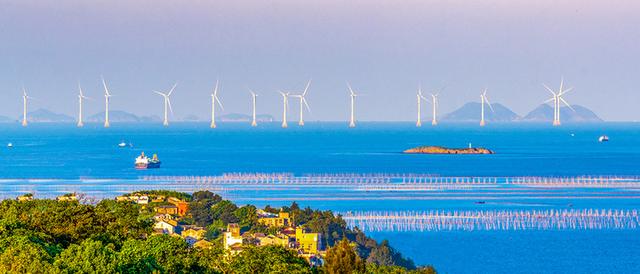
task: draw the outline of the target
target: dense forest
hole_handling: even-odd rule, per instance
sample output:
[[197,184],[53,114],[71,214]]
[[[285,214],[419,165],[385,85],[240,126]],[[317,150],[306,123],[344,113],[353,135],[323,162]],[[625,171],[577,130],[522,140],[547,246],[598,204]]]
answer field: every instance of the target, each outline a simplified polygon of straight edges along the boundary
[[229,223],[238,223],[244,231],[269,233],[273,229],[262,225],[258,222],[257,208],[251,205],[239,206],[208,191],[197,192],[192,195],[164,191],[155,193],[177,197],[189,202],[189,213],[180,220],[181,224],[206,227],[206,237],[213,243],[212,247],[204,249],[191,247],[181,237],[153,234],[153,212],[150,206],[104,199],[96,204],[86,204],[76,201],[30,200],[25,201],[5,200],[0,203],[0,273],[12,272],[27,273],[288,273],[436,273],[432,267],[417,268],[411,260],[405,258],[385,241],[378,243],[357,229],[348,229],[344,220],[330,212],[301,208],[296,203],[278,210],[267,206],[264,211],[277,212],[281,210],[292,213],[296,225],[302,225],[322,235],[323,245],[327,247],[323,267],[312,267],[292,250],[278,246],[246,246],[242,252],[236,255],[229,255],[222,246],[221,234]]

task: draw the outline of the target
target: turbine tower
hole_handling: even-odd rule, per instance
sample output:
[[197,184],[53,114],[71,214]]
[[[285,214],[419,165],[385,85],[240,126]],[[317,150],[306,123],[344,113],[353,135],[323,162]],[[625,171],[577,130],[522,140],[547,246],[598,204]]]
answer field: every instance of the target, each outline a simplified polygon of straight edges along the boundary
[[282,128],[286,128],[288,127],[287,120],[288,99],[290,93],[288,92],[285,93],[281,91],[278,92],[283,96],[283,115]]
[[351,106],[350,121],[349,126],[350,128],[354,128],[356,126],[355,121],[355,98],[358,96],[354,91],[349,83],[347,82],[348,87],[350,92]]
[[105,92],[104,96],[105,98],[105,118],[104,127],[106,128],[110,127],[109,116],[109,106],[110,98],[112,95],[109,91],[105,81],[103,77],[102,80],[102,81]]
[[256,127],[257,126],[256,115],[256,98],[258,95],[250,89],[249,90],[250,94],[251,92],[252,100],[252,120],[251,125],[252,127]]
[[551,94],[552,92],[552,98],[551,98],[543,103],[546,103],[553,102],[554,106],[554,113],[553,126],[557,126],[561,125],[560,116],[560,102],[564,103],[564,104],[572,110],[575,111],[567,101],[562,98],[562,96],[572,90],[574,88],[570,88],[566,90],[563,90],[563,78],[561,78],[561,81],[559,89],[556,93],[544,84],[543,85]]
[[90,99],[90,98],[85,96],[83,92],[79,83],[78,84],[79,93],[78,97],[79,107],[78,121],[77,125],[78,127],[82,127],[84,126],[83,119],[83,100],[86,99]]
[[438,102],[438,97],[439,93],[434,94],[432,93],[431,92],[432,102],[432,126],[434,126],[438,124],[437,119],[437,108],[439,103]]
[[217,95],[218,91],[219,82],[217,81],[216,80],[216,85],[214,90],[212,94],[211,95],[212,112],[211,115],[211,123],[210,127],[212,128],[216,128],[215,117],[215,107],[216,103],[219,105],[222,110],[224,110],[224,108],[220,100]]
[[299,126],[304,126],[304,122],[303,118],[304,106],[310,113],[310,109],[305,97],[308,91],[309,85],[310,87],[311,80],[309,80],[302,94],[294,95],[291,96],[301,99],[299,101],[300,105],[299,122]]
[[164,101],[164,118],[163,123],[164,127],[169,125],[168,116],[168,111],[171,111],[172,114],[173,112],[171,105],[170,97],[172,93],[177,85],[177,83],[173,85],[173,86],[168,93],[161,93],[163,92],[153,91],[157,94],[163,97]]
[[429,100],[427,98],[423,96],[422,92],[421,87],[419,87],[417,93],[417,120],[416,127],[420,127],[422,126],[421,117],[421,102],[422,100],[427,101]]
[[480,96],[481,98],[481,117],[480,126],[485,126],[486,122],[485,121],[485,109],[484,107],[485,103],[489,106],[492,112],[494,111],[491,104],[488,99],[487,94],[486,96],[487,91],[486,87],[483,92]]
[[25,88],[23,86],[23,113],[22,126],[25,127],[28,125],[27,116],[27,111],[28,99],[32,99],[32,97],[28,96]]

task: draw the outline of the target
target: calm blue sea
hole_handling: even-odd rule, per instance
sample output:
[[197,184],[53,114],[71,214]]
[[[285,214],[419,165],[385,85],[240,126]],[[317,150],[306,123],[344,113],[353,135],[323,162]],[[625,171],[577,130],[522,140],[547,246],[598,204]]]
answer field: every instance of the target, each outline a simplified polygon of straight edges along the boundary
[[[583,125],[567,125],[557,128],[547,125],[525,124],[491,124],[484,128],[473,125],[448,125],[416,127],[411,123],[361,123],[358,128],[350,129],[343,123],[310,122],[303,129],[293,125],[285,130],[275,123],[265,123],[254,129],[244,124],[221,124],[214,131],[205,123],[176,123],[167,128],[158,125],[114,124],[108,130],[94,123],[80,129],[72,125],[52,124],[33,124],[26,128],[11,124],[0,125],[0,192],[20,191],[14,184],[30,184],[48,186],[37,191],[69,191],[64,185],[68,182],[90,182],[92,188],[100,189],[111,184],[129,184],[146,175],[189,176],[219,175],[231,172],[285,172],[297,175],[329,173],[415,173],[448,176],[523,176],[640,175],[640,123],[610,123]],[[609,231],[603,230],[584,231],[515,231],[371,232],[376,239],[389,239],[392,245],[421,264],[433,264],[443,273],[589,273],[597,272],[640,273],[640,230]],[[243,189],[222,193],[227,197],[239,203],[282,205],[297,200],[302,204],[341,212],[377,210],[399,211],[436,209],[451,210],[480,208],[489,209],[573,208],[601,208],[640,209],[640,190],[633,188],[595,190],[583,189],[561,189],[557,190],[521,189],[430,192],[362,192],[346,189],[296,187],[288,190]],[[439,145],[453,147],[467,147],[470,143],[475,147],[485,147],[495,151],[496,155],[405,155],[401,153],[404,149],[422,145]],[[148,154],[157,153],[163,162],[162,169],[140,171],[133,169],[133,160],[142,150]],[[607,143],[598,143],[598,136],[607,134],[611,141]],[[133,146],[121,149],[116,145],[123,141]],[[490,199],[483,206],[473,202],[480,199]],[[14,148],[4,146],[13,142]]]

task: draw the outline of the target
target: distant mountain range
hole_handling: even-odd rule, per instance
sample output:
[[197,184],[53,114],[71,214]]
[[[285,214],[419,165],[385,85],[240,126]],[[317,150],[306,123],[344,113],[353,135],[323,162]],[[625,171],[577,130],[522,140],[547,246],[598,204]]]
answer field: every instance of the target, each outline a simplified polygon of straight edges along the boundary
[[[163,120],[159,117],[154,115],[152,116],[138,116],[134,114],[124,111],[114,110],[109,112],[109,118],[110,122],[122,122],[126,123],[137,122],[159,122]],[[105,119],[105,112],[103,111],[88,117],[86,119],[87,122],[91,122],[104,123]]]
[[[487,106],[485,106],[485,119],[489,122],[553,122],[553,107],[547,104],[542,104],[522,118],[520,116],[502,104],[492,104],[494,112]],[[477,122],[480,120],[481,104],[477,102],[470,102],[456,110],[443,116],[442,121],[453,122]],[[594,112],[580,105],[572,105],[573,110],[567,107],[561,107],[561,121],[570,123],[589,122],[602,122],[603,120],[597,116]]]
[[[481,104],[477,102],[469,102],[458,109],[442,117],[441,121],[458,122],[476,122],[480,120],[481,112]],[[519,120],[519,116],[511,110],[503,105],[498,103],[492,105],[493,111],[485,104],[485,120],[489,122],[511,122]]]
[[9,117],[5,116],[0,116],[0,123],[3,123],[16,122],[16,119],[13,119]]
[[[497,103],[492,105],[494,110],[493,111],[485,105],[485,119],[489,122],[549,122],[553,121],[553,107],[546,104],[542,104],[523,117],[521,117],[502,104]],[[456,110],[443,116],[441,120],[445,122],[478,122],[480,118],[481,105],[477,102],[470,102]],[[592,111],[580,105],[572,105],[574,111],[567,107],[561,107],[561,121],[567,123],[594,122],[600,122],[604,121]],[[38,109],[28,113],[28,121],[39,123],[55,122],[60,123],[75,122],[76,118],[63,114],[57,113],[44,109]],[[124,122],[128,123],[143,122],[153,122],[157,123],[163,120],[157,116],[138,116],[129,112],[114,110],[109,113],[111,122]],[[251,122],[251,115],[232,113],[219,116],[216,119],[221,122]],[[85,122],[103,123],[105,115],[103,111],[85,118]],[[258,122],[272,122],[275,120],[273,116],[265,114],[255,116]],[[15,119],[4,116],[0,116],[0,123],[11,123],[18,122],[23,118],[20,116]],[[187,115],[180,121],[203,121],[194,115]]]
[[[218,120],[222,122],[249,122],[252,120],[252,116],[250,115],[234,113],[230,113],[232,114],[228,114],[217,117],[217,121]],[[256,120],[259,122],[272,122],[274,121],[274,117],[270,115],[264,114],[259,114],[261,115],[256,115]]]
[[[602,122],[603,120],[599,117],[592,111],[582,106],[578,105],[572,105],[573,110],[566,106],[560,108],[560,113],[561,121],[564,122],[576,123],[583,122]],[[531,122],[552,122],[553,120],[554,110],[552,106],[546,104],[542,104],[522,118],[522,121]]]

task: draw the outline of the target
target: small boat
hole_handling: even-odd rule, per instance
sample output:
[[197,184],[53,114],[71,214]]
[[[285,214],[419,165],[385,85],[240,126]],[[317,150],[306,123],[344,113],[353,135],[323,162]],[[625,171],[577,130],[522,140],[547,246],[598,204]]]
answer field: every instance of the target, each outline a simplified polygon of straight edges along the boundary
[[141,155],[136,158],[134,167],[137,169],[147,169],[160,168],[161,162],[158,158],[157,154],[154,154],[152,158],[147,157],[143,151]]
[[121,148],[123,148],[127,146],[127,142],[126,144],[124,141],[120,143],[117,145]]
[[599,137],[598,141],[601,142],[607,142],[609,141],[609,137],[605,135],[603,135]]
[[7,146],[8,148],[12,148],[13,146],[13,145],[11,142],[7,144]]
[[484,204],[487,202],[483,201],[476,201],[475,204]]

